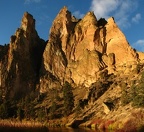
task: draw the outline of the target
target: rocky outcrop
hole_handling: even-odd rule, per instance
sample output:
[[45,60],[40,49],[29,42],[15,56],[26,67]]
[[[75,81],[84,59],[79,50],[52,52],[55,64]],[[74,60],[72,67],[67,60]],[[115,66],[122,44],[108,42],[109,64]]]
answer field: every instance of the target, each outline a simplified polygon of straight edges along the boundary
[[107,23],[105,27],[106,29],[106,38],[105,40],[107,44],[107,51],[106,49],[107,54],[112,53],[116,54],[115,55],[115,64],[117,65],[129,62],[136,61],[138,60],[138,56],[134,49],[130,46],[124,35],[120,29],[119,29],[114,20],[114,18],[109,18]]
[[70,12],[68,11],[66,7],[64,7],[57,16],[54,21],[52,26],[50,30],[50,35],[49,40],[46,46],[43,56],[43,65],[41,70],[43,76],[41,76],[40,81],[40,88],[42,88],[41,91],[45,91],[48,88],[56,87],[60,85],[63,81],[64,80],[65,72],[67,65],[67,45],[69,38],[70,35],[77,20],[73,17],[72,17]]
[[35,29],[35,21],[32,16],[26,12],[23,17],[20,28],[18,28],[15,34],[11,36],[11,40],[9,45],[4,54],[2,49],[0,56],[5,56],[3,60],[1,58],[1,77],[2,75],[1,87],[5,87],[9,90],[8,95],[14,96],[15,92],[10,91],[18,91],[15,93],[25,93],[25,91],[35,89],[37,80],[40,80],[39,87],[41,92],[45,92],[49,89],[61,86],[65,81],[78,85],[83,85],[89,87],[93,83],[100,78],[99,74],[100,75],[102,71],[108,70],[108,74],[114,73],[119,70],[119,65],[122,65],[128,62],[133,64],[138,62],[139,56],[135,50],[131,48],[124,35],[120,30],[116,24],[113,18],[109,18],[107,22],[103,17],[98,21],[96,17],[93,12],[89,12],[81,19],[77,19],[68,11],[67,7],[63,7],[58,14],[53,22],[50,32],[49,40],[46,46],[44,41],[40,39]]
[[0,46],[0,88],[2,91],[3,95],[5,95],[5,88],[4,90],[6,75],[5,77],[6,70],[7,60],[7,56],[9,45],[4,45],[6,46]]
[[6,67],[1,70],[2,74],[3,78],[4,77],[1,82],[1,87],[5,88],[7,92],[6,91],[6,96],[11,97],[19,98],[31,91],[35,89],[37,80],[38,80],[42,54],[45,46],[45,42],[41,39],[39,37],[35,29],[35,21],[33,18],[33,16],[26,12],[22,18],[21,27],[17,29],[15,35],[11,35],[11,39],[7,53],[7,57],[6,58],[5,63],[2,63],[2,67]]
[[139,57],[140,61],[144,62],[144,53],[142,52],[137,52]]
[[[99,77],[99,72],[104,69],[108,69],[109,74],[117,71],[116,67],[121,64],[122,65],[127,62],[133,63],[138,61],[138,56],[135,50],[133,50],[127,41],[124,35],[120,30],[116,24],[113,18],[109,18],[108,21],[102,18],[98,21],[93,12],[88,12],[82,19],[78,20],[74,17],[71,14],[65,6],[59,13],[56,17],[50,30],[50,34],[49,41],[45,49],[43,56],[43,65],[42,70],[45,76],[41,76],[41,80],[40,87],[44,88],[45,83],[51,87],[56,87],[55,83],[58,82],[60,86],[64,81],[74,82],[77,85],[82,85],[89,86],[96,81]],[[51,75],[58,81],[49,81],[52,80],[48,77]],[[44,77],[47,81],[43,82]]]
[[[89,12],[81,19],[77,19],[70,13],[66,7],[63,7],[53,22],[50,32],[49,40],[46,42],[39,37],[35,29],[35,21],[32,15],[26,12],[22,19],[21,25],[11,37],[10,45],[0,46],[0,101],[2,103],[1,107],[3,111],[3,106],[7,105],[6,102],[8,98],[12,103],[8,104],[9,110],[12,115],[9,116],[19,118],[21,112],[28,113],[26,107],[33,112],[23,117],[39,120],[39,116],[41,121],[45,120],[58,118],[58,123],[64,121],[67,126],[76,127],[86,122],[90,125],[90,120],[94,121],[96,126],[95,118],[105,120],[111,119],[115,121],[119,120],[123,121],[127,118],[131,119],[129,115],[136,109],[130,104],[141,106],[143,106],[143,94],[141,94],[143,86],[144,64],[144,54],[136,51],[128,43],[124,35],[115,23],[114,18],[109,18],[107,22],[103,17],[98,21],[93,12]],[[65,104],[65,100],[69,100],[70,104],[72,101],[72,109],[68,111],[69,115],[66,120],[62,119],[67,111]],[[64,95],[72,95],[72,99]],[[70,88],[67,92],[63,88]],[[14,106],[13,99],[17,99]],[[24,106],[24,107],[19,109],[19,106]],[[20,101],[22,97],[24,101]],[[1,113],[0,116],[4,116]],[[36,91],[32,93],[31,91]]]

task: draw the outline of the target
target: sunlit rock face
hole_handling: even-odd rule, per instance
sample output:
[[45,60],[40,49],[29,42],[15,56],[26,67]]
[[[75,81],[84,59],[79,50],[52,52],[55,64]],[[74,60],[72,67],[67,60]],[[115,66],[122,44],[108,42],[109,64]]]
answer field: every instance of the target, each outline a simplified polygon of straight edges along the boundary
[[69,38],[73,28],[74,28],[74,25],[76,20],[72,20],[75,19],[71,17],[71,13],[68,11],[66,7],[64,7],[57,16],[53,22],[52,26],[50,30],[50,35],[49,40],[44,51],[43,58],[43,62],[41,71],[43,76],[41,76],[40,81],[41,79],[40,84],[41,91],[46,91],[46,89],[56,87],[57,85],[57,83],[58,81],[60,85],[63,81],[65,75],[65,71],[67,66],[67,56],[66,58],[67,52],[67,47],[66,47],[69,40]]
[[[126,39],[124,35],[115,23],[114,18],[109,18],[107,22],[104,18],[97,20],[97,19],[93,12],[89,12],[81,19],[77,19],[68,11],[67,7],[63,7],[58,14],[52,24],[48,41],[46,42],[39,37],[35,28],[35,20],[32,15],[27,12],[23,15],[20,28],[17,29],[14,35],[11,36],[9,45],[0,47],[0,85],[3,89],[7,89],[5,96],[7,96],[19,98],[19,95],[26,95],[26,93],[35,89],[36,87],[40,89],[41,92],[47,92],[48,89],[61,87],[65,81],[67,81],[76,85],[83,85],[89,87],[93,83],[100,78],[100,73],[106,70],[108,71],[108,74],[115,73],[119,70],[119,65],[123,65],[124,63],[135,64],[138,62],[140,54],[138,55],[136,51],[131,48]],[[129,69],[127,73],[131,70]]]
[[4,67],[1,72],[3,77],[4,77],[1,82],[1,87],[5,88],[7,92],[5,96],[18,98],[20,97],[35,89],[36,82],[38,79],[39,74],[39,70],[41,63],[41,59],[44,48],[45,42],[41,39],[39,37],[35,29],[35,21],[33,18],[33,16],[26,12],[23,17],[22,20],[20,28],[17,29],[14,35],[11,36],[10,44],[9,44],[7,53],[5,56],[5,62],[4,64],[3,62],[1,67]]
[[21,30],[22,28],[25,32],[29,33],[28,32],[30,33],[35,32],[35,20],[32,15],[27,12],[25,12],[22,19],[21,24]]
[[114,20],[114,18],[110,18],[109,17],[108,22],[105,27],[106,27],[106,36],[107,50],[106,50],[108,54],[110,53],[114,53],[115,55],[115,61],[116,65],[126,63],[129,61],[137,61],[138,57],[136,52],[132,48],[127,41],[124,35],[120,29],[119,29]]
[[[77,85],[82,85],[89,86],[99,78],[99,72],[104,69],[108,69],[108,73],[113,73],[117,70],[116,67],[121,64],[128,62],[126,61],[133,62],[137,62],[138,58],[137,54],[131,47],[127,41],[124,35],[115,23],[114,18],[109,18],[108,21],[102,18],[98,21],[93,12],[88,12],[83,18],[78,20],[73,16],[71,14],[65,6],[60,11],[53,22],[50,32],[49,40],[45,49],[43,56],[43,62],[42,71],[45,75],[41,76],[41,81],[40,86],[45,92],[48,87],[45,86],[46,83],[49,88],[56,87],[56,81],[61,85],[65,81],[73,82]],[[50,81],[50,74],[55,78],[55,81]],[[45,82],[44,84],[43,78],[44,78]]]

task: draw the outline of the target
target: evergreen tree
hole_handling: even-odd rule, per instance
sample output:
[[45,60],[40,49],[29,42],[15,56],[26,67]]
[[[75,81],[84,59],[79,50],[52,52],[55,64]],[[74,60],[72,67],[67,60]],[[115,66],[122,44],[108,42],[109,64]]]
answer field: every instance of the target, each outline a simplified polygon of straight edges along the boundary
[[6,103],[4,101],[4,103],[0,105],[0,118],[3,119],[7,118],[8,116],[8,109]]
[[63,91],[64,105],[65,114],[68,115],[71,113],[74,106],[74,99],[71,85],[67,82],[66,81],[63,87]]

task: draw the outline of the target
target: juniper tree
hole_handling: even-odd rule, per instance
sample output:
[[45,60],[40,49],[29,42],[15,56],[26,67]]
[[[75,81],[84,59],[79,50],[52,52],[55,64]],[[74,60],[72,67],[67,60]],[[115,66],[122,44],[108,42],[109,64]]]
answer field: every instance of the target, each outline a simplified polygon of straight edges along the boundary
[[66,81],[64,85],[63,86],[63,91],[64,105],[64,109],[65,115],[69,115],[71,113],[74,106],[74,98],[71,85]]

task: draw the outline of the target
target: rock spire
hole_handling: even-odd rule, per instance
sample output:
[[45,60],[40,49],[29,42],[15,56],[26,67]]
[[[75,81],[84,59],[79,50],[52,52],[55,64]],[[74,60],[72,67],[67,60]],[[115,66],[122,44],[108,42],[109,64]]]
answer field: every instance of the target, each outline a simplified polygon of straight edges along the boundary
[[1,70],[2,75],[1,75],[3,78],[1,82],[1,87],[5,87],[7,90],[6,96],[8,96],[12,98],[18,98],[25,95],[29,92],[35,89],[36,85],[36,81],[38,80],[39,73],[39,69],[41,64],[41,60],[45,44],[44,40],[40,39],[35,29],[35,20],[34,20],[32,15],[27,12],[23,14],[23,16],[20,28],[17,29],[14,35],[11,36],[11,40],[9,46],[4,62],[2,64],[2,72]]

